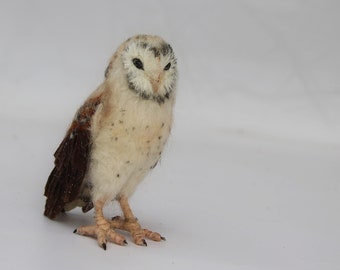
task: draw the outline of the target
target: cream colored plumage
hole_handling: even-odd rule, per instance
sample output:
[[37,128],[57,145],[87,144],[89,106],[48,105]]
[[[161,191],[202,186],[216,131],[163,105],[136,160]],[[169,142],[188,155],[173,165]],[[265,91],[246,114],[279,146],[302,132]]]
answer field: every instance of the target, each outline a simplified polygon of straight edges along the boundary
[[[121,244],[126,244],[125,238],[117,233],[114,229],[122,229],[130,232],[136,244],[141,245],[146,245],[145,237],[159,242],[163,238],[158,234],[141,228],[131,211],[127,200],[133,193],[140,182],[159,160],[164,146],[170,133],[172,121],[172,113],[175,97],[175,90],[177,75],[177,63],[171,46],[158,36],[137,35],[129,39],[121,45],[111,59],[105,75],[105,80],[99,87],[87,100],[79,110],[64,140],[56,153],[56,166],[50,176],[46,185],[45,192],[47,199],[45,210],[45,215],[53,219],[60,211],[69,210],[76,206],[81,206],[85,212],[94,206],[96,225],[77,228],[75,232],[84,235],[96,236],[100,246],[106,249],[106,240]],[[116,199],[120,202],[124,217],[117,217],[111,221],[106,220],[103,215],[102,208],[108,203]],[[81,166],[77,163],[85,164],[84,172],[79,173]],[[64,171],[71,167],[70,172],[66,174],[66,181]],[[83,156],[87,156],[86,160],[82,161]]]

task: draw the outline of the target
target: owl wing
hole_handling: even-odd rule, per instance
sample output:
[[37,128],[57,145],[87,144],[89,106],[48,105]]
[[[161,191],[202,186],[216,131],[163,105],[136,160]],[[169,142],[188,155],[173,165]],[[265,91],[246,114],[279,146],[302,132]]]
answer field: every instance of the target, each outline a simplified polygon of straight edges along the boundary
[[55,166],[50,175],[46,183],[44,195],[47,196],[44,215],[51,219],[55,218],[58,214],[64,210],[65,204],[71,203],[78,198],[86,174],[88,169],[89,161],[91,150],[91,130],[92,118],[98,107],[98,105],[102,103],[101,96],[97,96],[87,100],[84,104],[78,111],[70,127],[67,132],[65,137],[54,154],[55,160]]

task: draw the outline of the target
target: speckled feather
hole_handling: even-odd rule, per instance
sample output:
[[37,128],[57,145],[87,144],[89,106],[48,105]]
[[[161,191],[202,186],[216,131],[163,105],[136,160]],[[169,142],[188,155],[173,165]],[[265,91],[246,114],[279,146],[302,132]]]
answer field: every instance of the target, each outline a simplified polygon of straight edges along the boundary
[[88,158],[90,154],[91,146],[91,136],[90,132],[91,118],[100,102],[100,97],[87,101],[79,110],[64,139],[54,154],[55,158],[55,166],[50,175],[47,182],[44,195],[47,197],[45,208],[45,215],[52,219],[56,217],[60,212],[64,210],[65,204],[72,202],[77,198],[86,173],[88,169],[89,162]]

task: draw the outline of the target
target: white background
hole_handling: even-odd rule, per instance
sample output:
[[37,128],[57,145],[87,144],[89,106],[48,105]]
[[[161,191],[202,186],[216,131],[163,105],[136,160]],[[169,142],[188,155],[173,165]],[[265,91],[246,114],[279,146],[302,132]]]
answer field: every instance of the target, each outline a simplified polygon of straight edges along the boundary
[[[1,184],[0,193],[2,211],[0,227],[0,265],[2,269],[258,269],[340,269],[340,165],[340,3],[335,0],[304,0],[164,1],[73,1],[1,0],[0,5],[0,139]],[[155,243],[149,241],[147,248],[135,246],[127,234],[129,245],[124,248],[110,243],[106,252],[99,248],[95,240],[71,234],[75,227],[92,223],[92,212],[85,215],[76,210],[51,222],[42,215],[44,205],[43,188],[53,164],[53,154],[76,110],[90,93],[101,83],[108,59],[121,42],[137,33],[159,34],[171,43],[177,55],[179,67],[179,78],[174,131],[161,164],[141,185],[130,201],[136,215],[144,226],[159,232],[167,238],[167,242]],[[106,209],[108,217],[119,214],[119,208],[115,205]]]

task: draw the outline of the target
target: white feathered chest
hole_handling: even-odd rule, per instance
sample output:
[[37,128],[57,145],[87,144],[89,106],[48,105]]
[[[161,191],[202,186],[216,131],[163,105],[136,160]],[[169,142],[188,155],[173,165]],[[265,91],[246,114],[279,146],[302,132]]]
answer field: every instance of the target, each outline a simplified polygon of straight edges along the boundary
[[[124,95],[119,94],[119,98],[113,96],[112,100],[114,104],[110,113],[99,125],[99,132],[94,129],[92,151],[88,179],[92,183],[93,187],[92,195],[94,200],[105,193],[108,200],[113,199],[119,194],[122,193],[127,196],[131,195],[137,185],[142,179],[157,163],[160,158],[165,144],[170,133],[172,121],[172,111],[173,101],[169,100],[161,104],[148,100],[143,100],[137,99],[133,93],[125,92]],[[98,114],[105,113],[98,109]],[[100,119],[104,118],[98,115]],[[93,126],[97,128],[98,124]]]

